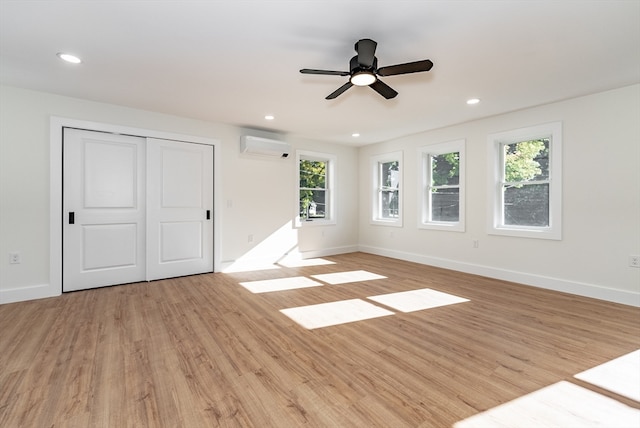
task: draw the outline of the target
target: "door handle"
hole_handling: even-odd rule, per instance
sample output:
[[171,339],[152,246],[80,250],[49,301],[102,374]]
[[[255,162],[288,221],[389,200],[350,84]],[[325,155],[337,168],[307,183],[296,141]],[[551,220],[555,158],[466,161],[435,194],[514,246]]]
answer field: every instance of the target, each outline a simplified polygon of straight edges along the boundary
[[75,213],[73,212],[69,212],[68,216],[68,220],[69,224],[75,224]]
[[209,220],[211,219],[211,210],[207,210],[206,213],[206,219]]

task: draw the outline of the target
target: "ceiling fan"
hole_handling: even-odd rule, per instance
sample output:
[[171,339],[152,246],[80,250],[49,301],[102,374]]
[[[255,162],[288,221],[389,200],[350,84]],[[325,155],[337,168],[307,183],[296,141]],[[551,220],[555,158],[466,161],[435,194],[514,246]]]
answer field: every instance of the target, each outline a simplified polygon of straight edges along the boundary
[[311,69],[301,69],[299,73],[308,74],[350,76],[349,81],[332,93],[327,96],[326,99],[334,99],[353,86],[369,86],[385,98],[388,99],[394,98],[399,93],[377,78],[380,76],[391,76],[419,72],[429,71],[433,66],[432,60],[424,60],[378,68],[375,53],[377,43],[370,39],[360,39],[354,46],[357,55],[352,58],[351,57],[349,71],[338,71]]

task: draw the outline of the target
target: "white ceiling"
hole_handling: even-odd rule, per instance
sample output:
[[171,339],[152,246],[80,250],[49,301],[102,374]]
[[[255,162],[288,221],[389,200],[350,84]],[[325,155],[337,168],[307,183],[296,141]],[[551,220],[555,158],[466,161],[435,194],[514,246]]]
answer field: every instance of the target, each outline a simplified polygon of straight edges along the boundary
[[[331,0],[248,1],[237,0],[203,1],[0,0],[0,83],[10,85],[215,122],[269,130],[298,137],[358,145],[377,142],[492,115],[633,84],[640,81],[640,0],[472,1]],[[386,100],[369,88],[353,87],[332,102],[324,98],[347,81],[347,77],[302,75],[299,68],[348,70],[348,60],[354,55],[353,44],[360,38],[376,39],[379,67],[429,58],[436,64],[430,72],[388,77],[381,79],[400,93],[395,99]],[[85,61],[79,65],[65,64],[55,56],[62,51],[74,53]],[[483,101],[475,106],[467,106],[465,100],[476,96]],[[274,114],[276,120],[264,121],[265,114]]]

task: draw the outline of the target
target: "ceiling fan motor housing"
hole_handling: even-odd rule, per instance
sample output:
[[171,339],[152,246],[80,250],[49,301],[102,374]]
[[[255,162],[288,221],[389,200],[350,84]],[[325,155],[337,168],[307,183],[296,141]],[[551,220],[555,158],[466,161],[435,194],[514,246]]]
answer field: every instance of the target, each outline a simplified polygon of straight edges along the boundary
[[366,67],[361,65],[358,61],[358,57],[357,55],[353,57],[352,57],[350,61],[350,74],[352,75],[358,72],[365,71],[372,72],[374,75],[377,69],[377,59],[375,56],[373,60],[373,65],[370,67]]

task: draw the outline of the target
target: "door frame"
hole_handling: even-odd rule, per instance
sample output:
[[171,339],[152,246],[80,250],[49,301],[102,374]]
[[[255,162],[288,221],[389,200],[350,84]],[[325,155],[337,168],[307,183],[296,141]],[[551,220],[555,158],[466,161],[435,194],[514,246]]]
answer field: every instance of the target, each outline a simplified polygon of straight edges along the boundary
[[203,144],[213,146],[214,154],[214,191],[213,226],[214,230],[213,253],[214,272],[221,272],[221,222],[220,216],[221,200],[221,142],[215,139],[140,128],[109,124],[52,116],[50,120],[50,269],[49,296],[62,295],[62,241],[63,201],[62,197],[63,187],[62,177],[63,169],[63,128],[68,127],[94,131],[171,140]]

